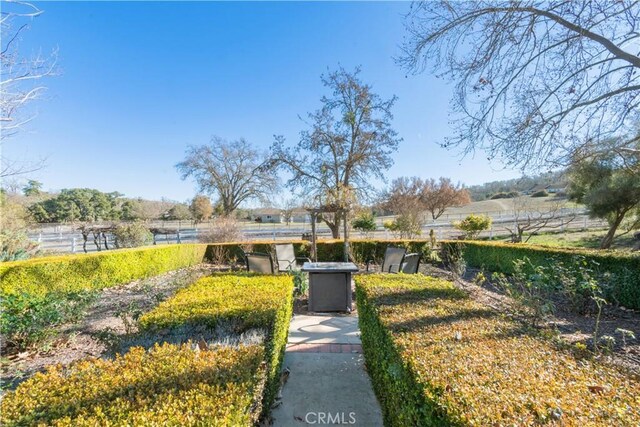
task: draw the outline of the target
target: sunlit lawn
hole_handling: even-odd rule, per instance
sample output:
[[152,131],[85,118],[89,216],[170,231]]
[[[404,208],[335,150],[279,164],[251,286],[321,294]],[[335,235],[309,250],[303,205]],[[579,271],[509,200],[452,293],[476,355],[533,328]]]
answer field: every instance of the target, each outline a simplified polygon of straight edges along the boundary
[[[527,243],[557,247],[584,248],[599,248],[600,242],[603,237],[606,233],[606,229],[593,230],[559,233],[548,233],[532,236]],[[633,232],[615,239],[612,249],[632,250],[634,243]]]

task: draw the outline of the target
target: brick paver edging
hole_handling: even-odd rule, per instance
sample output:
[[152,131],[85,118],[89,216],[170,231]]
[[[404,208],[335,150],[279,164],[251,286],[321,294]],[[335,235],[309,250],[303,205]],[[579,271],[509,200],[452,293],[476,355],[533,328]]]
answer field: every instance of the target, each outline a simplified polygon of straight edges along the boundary
[[359,344],[344,344],[322,343],[291,343],[286,346],[286,352],[324,353],[351,353],[362,354],[362,346]]

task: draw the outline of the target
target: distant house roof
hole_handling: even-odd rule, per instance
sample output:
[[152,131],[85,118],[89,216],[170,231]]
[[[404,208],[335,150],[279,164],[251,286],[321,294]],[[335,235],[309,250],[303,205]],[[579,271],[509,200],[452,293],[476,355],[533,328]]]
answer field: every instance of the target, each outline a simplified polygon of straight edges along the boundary
[[280,209],[272,208],[261,208],[263,209],[258,209],[253,212],[253,215],[259,216],[264,215],[279,215],[282,213]]

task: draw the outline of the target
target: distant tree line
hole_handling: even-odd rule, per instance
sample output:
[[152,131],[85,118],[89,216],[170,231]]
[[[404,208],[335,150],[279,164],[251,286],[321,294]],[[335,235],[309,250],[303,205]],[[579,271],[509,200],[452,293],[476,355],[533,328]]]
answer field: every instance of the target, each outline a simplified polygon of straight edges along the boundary
[[[117,192],[106,193],[95,189],[81,188],[65,189],[60,192],[28,205],[27,209],[34,222],[41,223],[60,223],[114,221],[142,221],[159,219],[174,220],[192,220],[196,222],[206,221],[213,215],[214,209],[208,197],[199,195],[194,198],[190,204],[165,201],[154,201],[124,198],[122,194]],[[39,191],[41,184],[37,183],[30,183],[23,192],[28,197],[36,195],[34,188],[38,188],[38,195],[43,196]]]

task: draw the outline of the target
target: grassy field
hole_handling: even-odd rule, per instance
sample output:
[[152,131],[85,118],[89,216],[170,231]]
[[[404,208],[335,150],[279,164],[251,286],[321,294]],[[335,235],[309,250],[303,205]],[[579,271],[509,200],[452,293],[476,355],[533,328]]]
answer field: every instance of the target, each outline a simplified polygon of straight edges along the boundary
[[[533,236],[527,243],[556,247],[583,248],[591,248],[596,249],[600,247],[600,242],[606,233],[607,229],[592,230],[558,233],[546,233]],[[612,249],[626,250],[630,250],[634,248],[634,242],[633,236],[631,233],[620,237],[615,240]],[[509,237],[501,237],[498,240],[510,241]]]

